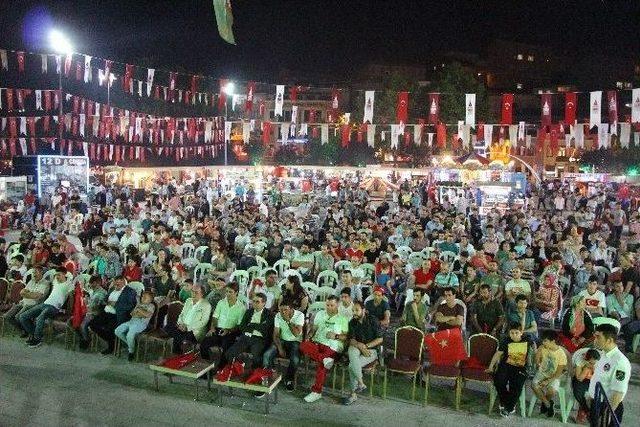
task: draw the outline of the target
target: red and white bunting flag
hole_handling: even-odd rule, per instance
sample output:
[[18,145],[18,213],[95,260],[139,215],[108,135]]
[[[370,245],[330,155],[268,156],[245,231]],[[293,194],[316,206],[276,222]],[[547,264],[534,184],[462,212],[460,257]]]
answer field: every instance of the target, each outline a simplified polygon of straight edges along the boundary
[[618,110],[617,91],[613,90],[607,91],[608,109],[608,120],[610,124],[614,124],[618,122]]
[[193,95],[194,94],[198,91],[198,83],[199,79],[198,76],[194,75],[191,77],[190,86],[190,91]]
[[397,101],[396,116],[396,122],[399,123],[406,124],[408,119],[408,92],[404,91],[398,93]]
[[476,94],[465,94],[465,124],[473,126],[475,125],[476,105],[475,107],[476,99]]
[[365,91],[364,113],[363,114],[363,123],[373,123],[373,116],[375,96],[375,91]]
[[253,104],[255,88],[255,82],[253,81],[249,81],[247,85],[246,92],[245,110],[249,112],[251,112],[253,108]]
[[513,111],[514,93],[506,93],[502,95],[501,122],[502,125],[511,125],[513,121]]
[[590,94],[590,119],[589,124],[590,128],[597,126],[601,123],[602,119],[601,117],[602,95],[602,91],[591,91]]
[[439,107],[440,95],[436,93],[430,93],[428,97],[429,106],[428,123],[431,124],[437,124],[439,119]]
[[284,90],[285,86],[283,85],[276,85],[276,91],[274,109],[274,115],[277,116],[283,116],[284,93]]
[[549,126],[552,121],[552,113],[551,94],[541,94],[541,124],[544,126]]

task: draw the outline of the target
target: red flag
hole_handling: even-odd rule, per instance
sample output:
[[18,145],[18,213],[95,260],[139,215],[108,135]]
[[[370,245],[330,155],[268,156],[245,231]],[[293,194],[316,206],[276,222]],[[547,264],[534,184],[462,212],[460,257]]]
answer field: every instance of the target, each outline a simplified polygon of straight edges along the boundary
[[191,93],[195,95],[198,89],[198,76],[194,75],[191,78],[191,85],[190,90],[191,88]]
[[484,141],[484,122],[478,122],[476,129],[476,137],[477,141]]
[[227,85],[228,81],[227,79],[220,79],[219,82],[219,91],[218,106],[218,110],[219,114],[224,110],[226,103],[226,94],[224,90],[225,86]]
[[23,89],[16,89],[16,98],[19,110],[23,111],[24,109],[24,104],[25,90]]
[[348,146],[350,138],[351,130],[349,125],[348,124],[344,124],[341,128],[341,137],[342,147],[345,148]]
[[29,130],[29,135],[31,136],[35,136],[35,118],[33,117],[27,117],[27,123]]
[[66,77],[68,77],[70,72],[72,60],[72,54],[67,54],[65,57],[64,69],[64,73]]
[[245,110],[249,112],[251,112],[253,108],[253,103],[255,88],[255,82],[253,81],[249,81],[247,85],[246,91],[246,95]]
[[501,125],[511,125],[513,122],[513,111],[514,93],[507,93],[502,95],[502,116]]
[[45,111],[50,111],[51,107],[51,91],[47,90],[45,90],[44,92],[43,90],[44,103],[45,107]]
[[160,98],[160,86],[156,85],[154,87],[154,98],[157,100],[161,99]]
[[262,123],[262,141],[265,145],[269,143],[270,142],[271,134],[271,122],[267,121],[266,121]]
[[17,135],[17,118],[15,117],[9,117],[9,135],[12,137],[16,137]]
[[559,126],[557,125],[552,125],[550,131],[550,148],[553,156],[557,156],[559,149],[559,133],[560,135]]
[[123,78],[123,88],[125,92],[129,93],[130,83],[131,80],[133,75],[133,65],[129,64],[125,64],[125,72]]
[[9,149],[11,157],[15,157],[16,155],[16,139],[14,138],[10,138],[9,141]]
[[33,154],[35,155],[37,150],[36,143],[36,139],[34,138],[30,138],[30,146]]
[[48,133],[49,129],[50,121],[50,117],[48,116],[44,116],[43,119],[43,129],[45,133]]
[[611,90],[612,91],[607,91],[608,109],[609,114],[608,115],[609,119],[608,120],[610,124],[617,123],[618,121],[618,112],[617,91]]
[[429,101],[429,105],[428,124],[437,124],[439,119],[439,94],[435,93],[430,93],[428,103]]
[[565,92],[565,122],[569,125],[574,125],[576,121],[577,94],[574,92]]
[[412,134],[407,130],[405,128],[404,137],[404,141],[405,147],[409,147],[410,146],[411,138]]
[[551,94],[541,94],[541,124],[544,126],[549,126],[552,121],[552,113]]
[[445,366],[452,366],[467,358],[466,350],[465,349],[460,328],[456,327],[443,330],[426,335],[424,339],[424,343],[429,352],[429,359],[432,365]]
[[290,98],[291,102],[295,104],[297,101],[298,92],[299,88],[298,86],[291,86],[289,89],[290,94]]
[[396,118],[396,122],[406,124],[408,117],[408,92],[404,91],[398,93],[397,101]]
[[76,64],[76,80],[80,81],[83,77],[83,64],[79,61],[77,61]]
[[25,61],[24,52],[22,51],[17,51],[16,53],[18,65],[18,71],[20,72],[24,72],[24,59]]
[[446,146],[446,125],[442,123],[441,123],[436,126],[436,142],[438,147],[443,148]]
[[9,88],[6,89],[7,109],[10,111],[14,109],[13,96],[13,89]]

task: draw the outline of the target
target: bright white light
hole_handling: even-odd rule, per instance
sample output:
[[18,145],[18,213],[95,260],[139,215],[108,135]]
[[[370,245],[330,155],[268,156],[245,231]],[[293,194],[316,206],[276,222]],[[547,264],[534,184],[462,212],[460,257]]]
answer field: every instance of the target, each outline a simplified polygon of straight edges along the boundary
[[223,88],[223,90],[225,94],[230,96],[234,95],[234,92],[235,86],[233,82],[228,82]]
[[56,52],[62,54],[70,54],[74,51],[70,41],[64,34],[57,30],[52,30],[49,34],[49,38],[52,49]]

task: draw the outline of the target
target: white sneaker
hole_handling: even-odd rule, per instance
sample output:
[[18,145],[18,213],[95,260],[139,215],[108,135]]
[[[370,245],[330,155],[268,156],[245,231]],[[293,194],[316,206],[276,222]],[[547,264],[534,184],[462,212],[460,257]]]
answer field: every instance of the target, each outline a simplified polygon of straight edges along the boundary
[[323,359],[323,364],[325,368],[325,369],[329,370],[333,367],[334,363],[334,359],[328,357]]
[[310,392],[307,396],[304,397],[304,401],[308,403],[312,403],[317,401],[322,398],[322,394],[314,392]]

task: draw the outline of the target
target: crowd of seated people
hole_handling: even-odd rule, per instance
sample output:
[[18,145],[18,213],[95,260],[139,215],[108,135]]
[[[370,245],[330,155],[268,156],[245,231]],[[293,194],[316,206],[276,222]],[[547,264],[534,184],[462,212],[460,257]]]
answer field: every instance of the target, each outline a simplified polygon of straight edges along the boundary
[[[7,245],[3,238],[0,263],[2,315],[33,348],[42,345],[46,323],[63,313],[73,318],[81,349],[88,349],[92,336],[101,338],[103,354],[112,354],[117,343],[127,348],[130,360],[134,359],[137,336],[152,328],[163,327],[175,354],[194,348],[205,359],[216,360],[223,372],[243,353],[251,355],[251,367],[273,367],[275,358],[289,359],[283,383],[290,391],[302,356],[316,363],[315,381],[304,401],[320,400],[327,373],[342,354],[349,361],[350,390],[344,403],[351,404],[366,387],[362,379],[362,368],[385,354],[381,346],[397,327],[410,326],[426,333],[459,327],[466,336],[483,333],[508,342],[492,365],[504,360],[509,369],[499,371],[504,384],[520,380],[522,347],[535,346],[537,365],[546,367],[533,378],[534,390],[546,414],[553,414],[553,395],[557,388],[556,379],[568,362],[558,347],[572,354],[591,347],[598,318],[617,327],[626,352],[632,352],[640,328],[639,215],[608,186],[590,197],[564,183],[550,182],[528,192],[524,209],[492,210],[481,216],[471,187],[455,200],[437,199],[426,183],[414,184],[404,180],[385,202],[373,201],[354,180],[340,180],[336,188],[322,181],[314,182],[315,191],[286,198],[275,184],[260,198],[247,182],[237,182],[231,196],[225,195],[220,183],[203,180],[193,183],[163,182],[141,202],[134,202],[128,187],[99,187],[86,204],[71,203],[65,196],[45,203],[30,195],[28,212],[14,218],[18,237]],[[173,323],[156,319],[164,305],[181,304],[180,314]],[[65,225],[65,218],[82,213],[84,219],[75,232]],[[557,197],[565,199],[561,213],[552,208]],[[75,299],[84,309],[77,313]],[[596,357],[589,352],[585,363]]]

